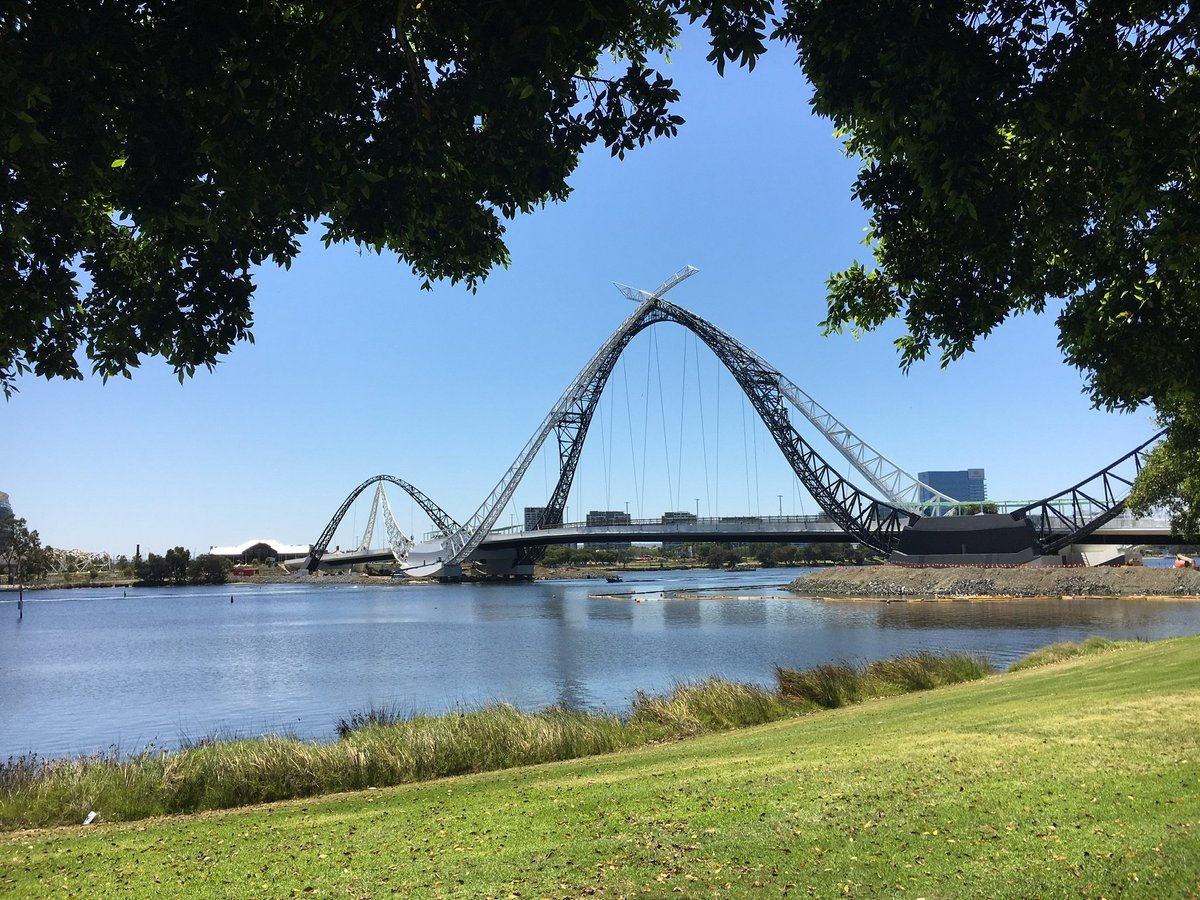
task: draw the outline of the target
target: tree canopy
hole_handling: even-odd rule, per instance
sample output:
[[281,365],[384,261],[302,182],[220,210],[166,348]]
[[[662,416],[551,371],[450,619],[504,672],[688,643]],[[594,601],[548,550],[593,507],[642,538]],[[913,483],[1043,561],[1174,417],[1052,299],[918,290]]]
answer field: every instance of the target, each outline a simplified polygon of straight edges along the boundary
[[618,156],[654,137],[674,134],[682,119],[670,110],[678,91],[650,65],[652,55],[669,49],[682,17],[703,18],[712,36],[712,60],[750,62],[762,48],[766,0],[750,0],[709,11],[694,0],[591,0],[511,0],[488,2],[359,4],[330,0],[215,0],[204,4],[156,0],[33,4],[0,0],[0,294],[0,387],[9,394],[24,371],[48,377],[80,377],[79,349],[102,376],[128,375],[144,355],[161,355],[184,378],[251,336],[252,268],[267,261],[287,266],[298,251],[297,238],[319,220],[325,241],[393,251],[421,277],[476,285],[490,269],[507,261],[503,220],[569,194],[567,180],[585,147],[599,141]]
[[766,32],[796,48],[819,114],[831,118],[862,165],[853,192],[869,213],[868,259],[830,277],[826,330],[870,329],[899,316],[908,330],[898,345],[904,367],[935,352],[949,364],[1014,313],[1056,311],[1060,346],[1099,406],[1125,410],[1152,403],[1169,430],[1133,497],[1135,509],[1173,503],[1178,527],[1195,530],[1200,501],[1200,391],[1200,186],[1197,182],[1200,124],[1197,18],[1187,4],[1150,0],[779,0],[626,0],[357,4],[328,0],[230,0],[33,4],[0,0],[0,338],[0,388],[9,394],[21,373],[78,378],[80,349],[102,376],[128,375],[144,355],[161,355],[184,377],[250,337],[253,268],[264,261],[289,265],[307,228],[320,221],[325,240],[393,251],[420,276],[474,285],[506,260],[503,220],[564,197],[582,149],[599,142],[618,156],[654,137],[673,135],[683,121],[671,111],[678,92],[652,65],[688,19],[708,30],[713,64],[752,64],[766,50]]
[[0,518],[0,531],[4,536],[4,544],[0,548],[0,556],[7,571],[10,582],[22,582],[27,578],[39,578],[49,571],[52,562],[49,548],[43,548],[38,530],[30,530],[25,519],[8,516]]
[[1178,515],[1187,508],[1200,511],[1200,487],[1194,474],[1200,460],[1200,255],[1195,251],[1200,234],[1200,81],[1197,18],[1187,4],[1122,0],[979,0],[935,4],[914,0],[789,0],[777,34],[796,45],[804,72],[814,88],[813,108],[841,129],[848,151],[863,161],[853,192],[869,212],[869,263],[855,263],[830,278],[826,330],[870,329],[899,316],[908,330],[897,344],[905,367],[935,351],[949,364],[1012,314],[1058,309],[1059,345],[1067,361],[1082,372],[1094,403],[1104,408],[1129,410],[1152,403],[1169,430],[1132,501],[1137,510],[1174,503],[1176,526],[1195,535],[1196,518]]

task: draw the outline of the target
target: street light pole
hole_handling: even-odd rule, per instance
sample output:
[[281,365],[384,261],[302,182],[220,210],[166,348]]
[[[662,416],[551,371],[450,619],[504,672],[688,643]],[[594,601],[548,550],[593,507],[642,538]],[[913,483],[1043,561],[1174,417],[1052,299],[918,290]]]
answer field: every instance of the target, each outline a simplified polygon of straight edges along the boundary
[[699,517],[699,498],[695,498],[696,510],[696,514],[697,520]]
[[779,502],[779,515],[781,519],[783,517],[782,506],[782,494],[776,494]]

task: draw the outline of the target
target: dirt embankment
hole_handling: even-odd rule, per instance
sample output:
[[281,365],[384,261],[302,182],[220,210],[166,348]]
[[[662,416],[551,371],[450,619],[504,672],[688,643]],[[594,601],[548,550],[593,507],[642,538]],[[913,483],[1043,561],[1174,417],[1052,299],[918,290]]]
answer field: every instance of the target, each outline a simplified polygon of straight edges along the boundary
[[920,599],[951,599],[955,597],[1036,597],[1053,596],[1146,597],[1200,597],[1200,571],[1193,569],[1164,569],[1145,567],[1056,568],[1046,567],[988,568],[979,567],[915,568],[890,565],[863,567],[840,567],[825,569],[802,576],[789,584],[790,590],[806,596]]

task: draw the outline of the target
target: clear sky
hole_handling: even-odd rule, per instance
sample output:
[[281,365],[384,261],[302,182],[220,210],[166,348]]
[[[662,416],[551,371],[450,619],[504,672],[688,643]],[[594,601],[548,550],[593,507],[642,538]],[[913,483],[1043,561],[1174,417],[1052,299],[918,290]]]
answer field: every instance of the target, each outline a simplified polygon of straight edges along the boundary
[[[769,360],[863,437],[908,471],[984,467],[990,498],[1037,498],[1066,488],[1153,434],[1149,413],[1113,415],[1091,409],[1078,374],[1060,360],[1052,317],[1022,318],[1002,326],[970,357],[942,371],[934,360],[901,374],[891,326],[861,338],[820,335],[826,277],[861,255],[866,213],[849,196],[856,164],[842,155],[829,123],[809,115],[807,87],[787,48],[774,47],[752,74],[736,70],[719,79],[691,33],[666,70],[683,92],[681,133],[615,161],[599,148],[582,160],[570,200],[515,221],[507,232],[513,265],[494,273],[476,295],[444,285],[424,293],[403,264],[343,247],[325,250],[313,234],[292,270],[263,269],[254,305],[256,343],[240,345],[216,369],[179,384],[165,363],[147,359],[131,381],[48,382],[27,377],[12,400],[0,403],[0,488],[48,545],[130,554],[182,545],[196,552],[253,538],[312,543],[351,488],[372,475],[388,472],[414,483],[460,520],[467,519],[503,474],[565,387],[632,307],[611,285],[614,280],[650,289],[687,263],[702,270],[669,298],[707,318]],[[814,511],[728,376],[676,325],[660,325],[638,337],[613,376],[584,455],[570,513],[610,507],[651,516],[675,508],[722,515]],[[552,458],[537,461],[499,525],[544,500],[556,477]],[[401,527],[422,532],[427,522],[398,491],[389,495]],[[348,527],[365,525],[365,500],[348,518]]]

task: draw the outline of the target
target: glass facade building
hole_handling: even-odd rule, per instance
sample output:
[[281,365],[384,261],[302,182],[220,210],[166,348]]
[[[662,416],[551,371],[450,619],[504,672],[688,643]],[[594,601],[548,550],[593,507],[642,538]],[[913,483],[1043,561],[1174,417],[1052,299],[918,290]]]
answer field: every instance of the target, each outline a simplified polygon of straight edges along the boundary
[[[918,480],[939,492],[962,502],[983,502],[986,498],[986,484],[984,468],[974,468],[973,469],[949,471],[926,471],[918,473]],[[921,488],[919,500],[923,502],[931,500],[933,495]]]
[[11,529],[3,520],[14,515],[7,493],[0,491],[0,553],[7,552],[11,543]]

